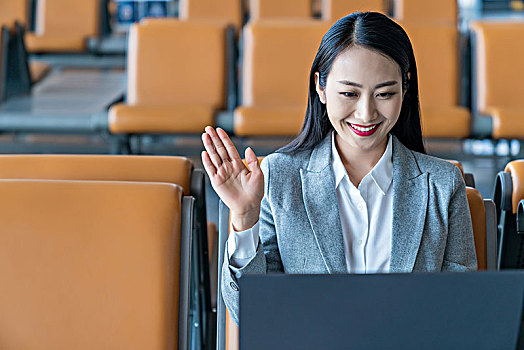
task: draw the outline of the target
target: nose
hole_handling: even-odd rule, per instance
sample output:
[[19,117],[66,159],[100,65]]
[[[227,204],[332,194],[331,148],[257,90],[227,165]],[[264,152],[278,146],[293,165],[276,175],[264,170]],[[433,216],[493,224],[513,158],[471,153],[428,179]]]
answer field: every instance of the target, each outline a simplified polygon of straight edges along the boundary
[[355,118],[361,121],[365,124],[369,123],[377,118],[377,113],[375,104],[373,98],[362,96],[359,100],[356,107],[355,114]]

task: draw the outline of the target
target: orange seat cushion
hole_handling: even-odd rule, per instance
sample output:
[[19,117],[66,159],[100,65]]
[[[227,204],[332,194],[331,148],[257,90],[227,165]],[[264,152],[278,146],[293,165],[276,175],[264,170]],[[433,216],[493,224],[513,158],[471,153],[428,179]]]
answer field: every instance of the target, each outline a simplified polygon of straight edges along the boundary
[[201,133],[205,126],[213,124],[214,118],[214,110],[210,107],[197,105],[193,106],[156,106],[152,107],[144,106],[131,106],[124,104],[117,104],[110,109],[109,114],[109,128],[112,133],[125,133],[129,134],[136,133]]
[[468,137],[470,133],[470,114],[469,110],[463,107],[452,107],[430,108],[423,108],[421,111],[421,119],[423,135],[425,137],[430,137],[439,138],[437,137],[463,138]]
[[495,138],[522,138],[524,135],[524,106],[522,107],[490,108],[489,111],[493,121],[493,125],[492,136]]
[[236,135],[243,136],[293,136],[299,133],[304,120],[305,108],[288,107],[276,108],[238,107],[234,113],[234,130]]

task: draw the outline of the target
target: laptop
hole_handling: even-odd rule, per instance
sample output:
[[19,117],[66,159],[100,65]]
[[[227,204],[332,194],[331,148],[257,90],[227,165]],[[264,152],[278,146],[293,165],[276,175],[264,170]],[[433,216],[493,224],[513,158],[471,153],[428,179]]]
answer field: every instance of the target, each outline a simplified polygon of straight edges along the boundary
[[524,290],[524,271],[519,271],[505,272],[433,273],[354,275],[246,275],[240,279],[240,350],[313,349],[516,349],[520,329]]

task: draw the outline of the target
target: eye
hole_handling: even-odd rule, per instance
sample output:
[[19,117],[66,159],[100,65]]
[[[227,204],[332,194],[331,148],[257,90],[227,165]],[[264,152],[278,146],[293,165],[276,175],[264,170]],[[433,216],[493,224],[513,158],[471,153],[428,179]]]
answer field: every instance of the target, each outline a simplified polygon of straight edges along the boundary
[[341,92],[340,94],[346,97],[354,97],[359,96],[354,92]]
[[383,93],[378,93],[376,96],[377,98],[382,99],[387,99],[395,95],[397,93],[395,92],[381,92]]

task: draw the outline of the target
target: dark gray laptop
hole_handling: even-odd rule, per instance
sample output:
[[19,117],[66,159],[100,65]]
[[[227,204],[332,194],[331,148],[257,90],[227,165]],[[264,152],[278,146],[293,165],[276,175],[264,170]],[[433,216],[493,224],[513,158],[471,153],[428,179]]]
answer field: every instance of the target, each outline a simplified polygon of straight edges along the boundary
[[247,275],[240,280],[240,350],[313,349],[516,349],[519,332],[524,292],[524,272],[492,272],[420,274],[342,275]]

